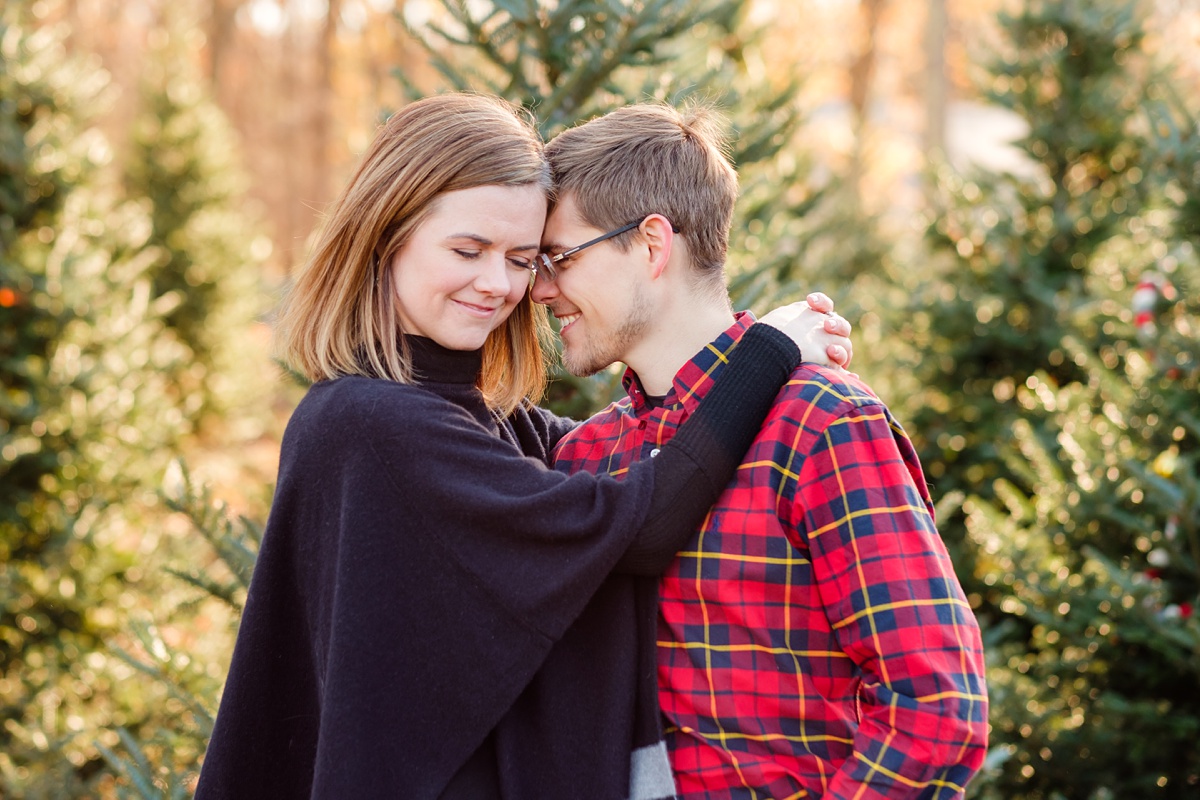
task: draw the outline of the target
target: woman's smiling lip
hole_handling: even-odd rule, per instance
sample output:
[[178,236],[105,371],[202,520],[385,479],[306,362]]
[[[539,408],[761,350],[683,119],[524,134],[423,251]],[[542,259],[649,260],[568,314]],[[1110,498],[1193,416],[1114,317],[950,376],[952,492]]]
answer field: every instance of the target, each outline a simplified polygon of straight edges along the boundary
[[458,300],[453,301],[469,314],[482,318],[486,318],[491,316],[498,310],[499,306],[487,306],[470,303]]

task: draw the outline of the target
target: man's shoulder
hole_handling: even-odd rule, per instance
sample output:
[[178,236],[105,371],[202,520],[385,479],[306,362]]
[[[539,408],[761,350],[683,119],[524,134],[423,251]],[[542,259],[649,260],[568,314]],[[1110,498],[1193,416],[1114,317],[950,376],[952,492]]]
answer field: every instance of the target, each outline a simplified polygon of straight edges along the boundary
[[[843,370],[804,363],[791,373],[787,382],[778,394],[763,426],[764,436],[789,438],[795,435],[788,430],[800,429],[805,437],[814,436],[819,437],[832,428],[845,428],[845,423],[881,420],[895,433],[903,430],[891,411],[866,382],[856,375]],[[797,444],[802,451],[806,446]]]
[[840,369],[805,362],[799,365],[792,373],[776,399],[776,408],[790,408],[797,406],[815,407],[827,413],[841,415],[854,408],[873,407],[883,407],[884,403],[868,385],[856,374]]

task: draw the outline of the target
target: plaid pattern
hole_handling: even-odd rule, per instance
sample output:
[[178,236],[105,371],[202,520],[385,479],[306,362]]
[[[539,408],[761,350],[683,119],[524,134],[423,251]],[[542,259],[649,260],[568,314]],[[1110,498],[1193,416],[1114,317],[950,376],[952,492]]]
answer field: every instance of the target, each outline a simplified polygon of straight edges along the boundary
[[[933,522],[931,503],[912,443],[884,405],[854,376],[806,364],[794,372],[733,481],[662,580],[658,639],[660,702],[668,724],[667,740],[681,798],[957,798],[986,755],[987,705],[980,632]],[[558,469],[619,475],[669,440],[710,386],[753,317],[743,313],[732,327],[679,371],[663,408],[649,408],[631,372],[624,377],[628,395],[569,434],[555,450]]]

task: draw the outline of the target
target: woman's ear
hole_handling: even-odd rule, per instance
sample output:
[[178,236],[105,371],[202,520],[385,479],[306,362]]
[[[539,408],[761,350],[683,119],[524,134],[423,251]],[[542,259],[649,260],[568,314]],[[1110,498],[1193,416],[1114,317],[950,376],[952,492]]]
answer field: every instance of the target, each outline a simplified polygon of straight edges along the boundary
[[658,279],[670,260],[675,233],[673,225],[667,218],[660,214],[651,214],[645,218],[639,227],[648,260],[651,279]]

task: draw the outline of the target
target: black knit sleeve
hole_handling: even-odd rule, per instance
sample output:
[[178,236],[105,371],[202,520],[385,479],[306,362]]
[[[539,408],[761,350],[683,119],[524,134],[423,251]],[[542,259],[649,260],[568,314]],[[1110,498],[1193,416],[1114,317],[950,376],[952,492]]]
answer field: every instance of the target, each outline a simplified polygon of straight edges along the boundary
[[660,575],[698,526],[727,485],[758,432],[781,387],[801,361],[801,354],[793,340],[781,331],[766,324],[755,324],[745,333],[733,351],[728,364],[696,410],[653,460],[654,486],[650,510],[635,540],[615,567],[618,572],[641,575]]

